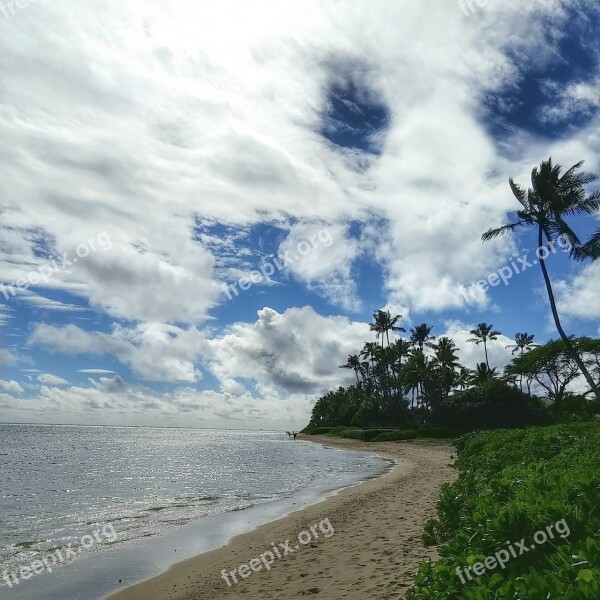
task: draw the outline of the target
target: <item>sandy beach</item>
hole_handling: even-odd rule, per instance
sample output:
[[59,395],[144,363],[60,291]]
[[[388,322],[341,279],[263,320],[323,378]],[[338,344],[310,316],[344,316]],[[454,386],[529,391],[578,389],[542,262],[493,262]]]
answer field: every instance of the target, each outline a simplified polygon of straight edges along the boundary
[[[435,514],[435,506],[442,483],[454,480],[455,472],[451,466],[454,449],[451,445],[432,442],[396,442],[369,444],[355,440],[311,436],[304,439],[350,450],[371,451],[395,461],[397,466],[386,475],[343,490],[323,501],[236,537],[223,547],[176,564],[163,574],[111,595],[109,600],[205,600],[243,597],[249,600],[280,599],[306,596],[329,599],[395,599],[404,597],[420,561],[427,557],[435,557],[435,548],[424,548],[421,539],[424,522]],[[249,568],[234,572],[237,583],[229,576],[230,588],[222,577],[222,570],[229,572],[253,561],[255,572]],[[273,544],[281,556],[265,567],[265,560],[270,563],[270,556],[262,561],[258,557],[273,549]],[[290,540],[286,556],[285,541]],[[332,525],[319,528],[325,521]],[[302,545],[297,543],[302,531]]]

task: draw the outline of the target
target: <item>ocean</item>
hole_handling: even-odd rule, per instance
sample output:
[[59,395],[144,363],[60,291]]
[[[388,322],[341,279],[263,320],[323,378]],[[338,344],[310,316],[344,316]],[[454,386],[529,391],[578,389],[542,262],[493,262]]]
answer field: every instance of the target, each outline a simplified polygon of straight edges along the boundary
[[169,428],[39,425],[0,425],[0,586],[0,597],[17,599],[46,598],[98,599],[119,587],[157,574],[174,562],[223,544],[229,537],[322,498],[336,490],[380,474],[390,464],[370,454],[344,451],[301,440],[291,441],[284,432]]

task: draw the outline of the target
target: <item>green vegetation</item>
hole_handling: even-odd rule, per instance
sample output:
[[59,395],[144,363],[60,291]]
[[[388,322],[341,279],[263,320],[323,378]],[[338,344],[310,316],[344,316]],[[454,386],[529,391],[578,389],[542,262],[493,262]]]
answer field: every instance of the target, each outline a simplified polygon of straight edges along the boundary
[[[525,430],[504,430],[468,434],[459,440],[457,466],[461,475],[455,483],[444,486],[437,508],[438,518],[426,524],[425,543],[443,543],[439,550],[440,561],[421,563],[410,600],[492,600],[510,598],[533,600],[548,598],[579,600],[600,598],[600,423],[594,422],[529,428]],[[503,569],[497,566],[469,580],[464,570],[508,547],[508,541],[516,548],[516,557],[510,556]],[[531,548],[535,534],[564,519],[569,535],[554,537]],[[522,553],[517,544],[524,539],[529,549]],[[464,583],[456,571],[462,569]]]
[[[388,345],[366,343],[361,355],[367,360],[360,361],[358,355],[350,356],[343,368],[354,369],[358,382],[346,388],[341,387],[317,399],[306,432],[335,433],[335,428],[378,429],[420,430],[437,426],[461,432],[483,429],[522,427],[591,419],[600,414],[600,401],[594,399],[592,389],[581,395],[574,395],[569,386],[581,373],[577,362],[572,358],[571,349],[576,351],[591,377],[600,383],[600,340],[586,337],[569,339],[569,346],[562,340],[552,340],[541,346],[533,346],[533,335],[523,332],[516,333],[513,349],[514,358],[502,374],[482,361],[473,372],[461,365],[457,358],[459,349],[447,336],[436,340],[431,335],[432,328],[424,323],[411,330],[411,340],[398,339]],[[482,323],[472,333],[474,343],[483,344],[484,356],[487,361],[487,342],[500,334],[490,324]],[[370,435],[360,438],[358,433],[351,433],[356,439],[368,439]],[[374,321],[382,321],[377,310]],[[410,439],[402,432],[400,439]],[[392,322],[387,316],[384,322]]]

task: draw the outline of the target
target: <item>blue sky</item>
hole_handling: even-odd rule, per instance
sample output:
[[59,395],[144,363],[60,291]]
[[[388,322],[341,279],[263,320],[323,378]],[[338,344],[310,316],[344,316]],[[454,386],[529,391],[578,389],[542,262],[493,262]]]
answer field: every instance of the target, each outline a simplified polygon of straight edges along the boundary
[[[3,156],[0,243],[1,279],[8,287],[0,297],[0,421],[300,429],[318,395],[352,379],[339,365],[373,336],[367,327],[374,309],[385,308],[402,315],[405,329],[426,321],[459,343],[462,362],[473,368],[482,350],[466,341],[473,326],[485,320],[505,334],[491,347],[491,360],[501,368],[511,357],[505,347],[517,331],[528,331],[540,342],[556,336],[537,265],[484,292],[477,283],[518,258],[535,259],[535,237],[527,231],[483,245],[480,233],[505,222],[515,204],[506,180],[511,176],[526,186],[531,169],[549,156],[566,167],[583,159],[587,170],[600,173],[600,10],[592,0],[538,0],[516,7],[514,2],[353,2],[225,3],[155,2],[141,10],[135,1],[32,2],[0,17],[0,122]],[[574,264],[559,250],[548,260],[565,326],[570,333],[597,336],[600,324],[600,264]],[[598,218],[572,222],[583,237],[598,227]]]

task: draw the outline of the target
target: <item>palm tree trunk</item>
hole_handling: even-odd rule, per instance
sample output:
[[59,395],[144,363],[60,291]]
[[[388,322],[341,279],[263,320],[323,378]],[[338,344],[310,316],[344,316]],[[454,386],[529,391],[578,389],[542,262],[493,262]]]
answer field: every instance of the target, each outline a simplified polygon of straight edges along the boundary
[[488,356],[486,339],[483,340],[484,345],[484,349],[485,353],[486,364],[489,370],[489,363]]
[[[600,399],[600,391],[589,373],[577,351],[572,344],[571,341],[564,331],[561,324],[558,313],[551,283],[545,263],[545,259],[539,256],[539,263],[541,267],[548,295],[552,313],[557,330],[562,339],[569,354],[576,363],[591,389],[599,401]],[[538,248],[541,248],[543,243],[543,229],[541,223],[538,228]]]

